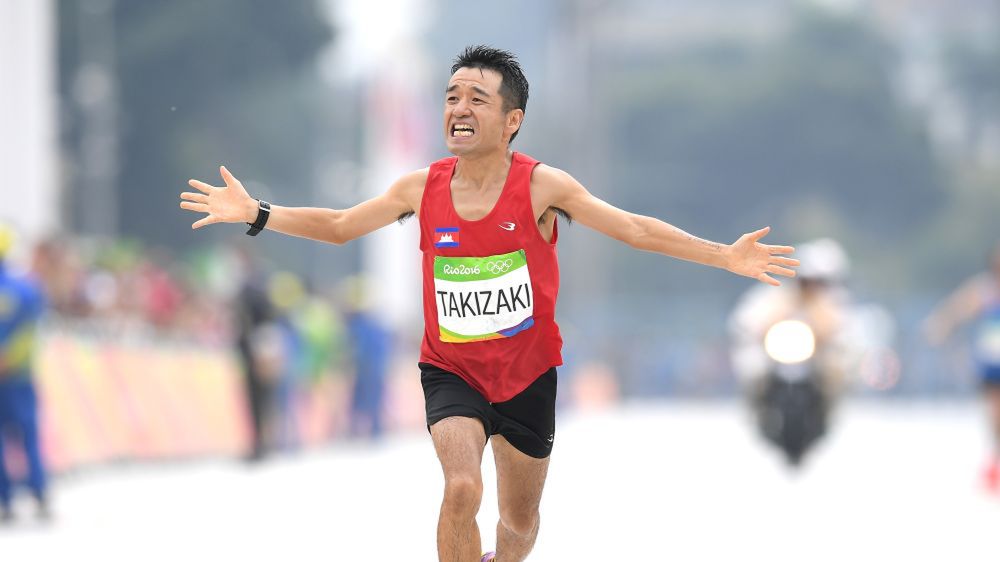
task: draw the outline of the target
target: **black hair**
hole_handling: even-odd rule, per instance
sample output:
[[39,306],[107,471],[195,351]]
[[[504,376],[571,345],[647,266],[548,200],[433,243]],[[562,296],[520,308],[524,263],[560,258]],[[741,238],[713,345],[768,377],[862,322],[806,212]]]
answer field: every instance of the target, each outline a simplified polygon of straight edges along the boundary
[[[505,113],[514,109],[525,111],[529,93],[529,86],[518,61],[515,55],[507,51],[483,45],[467,46],[464,51],[457,56],[451,69],[452,75],[461,68],[486,69],[497,71],[501,75],[502,80],[499,92],[503,100],[503,105],[502,109]],[[509,142],[513,142],[519,131],[514,131]]]

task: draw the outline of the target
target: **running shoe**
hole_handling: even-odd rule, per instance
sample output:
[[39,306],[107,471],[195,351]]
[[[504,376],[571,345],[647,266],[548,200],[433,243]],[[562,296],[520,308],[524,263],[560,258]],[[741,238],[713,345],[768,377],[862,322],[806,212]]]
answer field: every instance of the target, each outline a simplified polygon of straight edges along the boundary
[[496,555],[493,551],[482,554],[481,562],[490,562],[494,560]]

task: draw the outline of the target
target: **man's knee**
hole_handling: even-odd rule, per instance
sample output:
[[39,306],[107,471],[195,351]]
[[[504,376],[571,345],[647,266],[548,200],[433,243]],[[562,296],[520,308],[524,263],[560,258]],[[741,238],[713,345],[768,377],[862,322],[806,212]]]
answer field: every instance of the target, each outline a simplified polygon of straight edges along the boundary
[[444,503],[447,508],[458,512],[475,514],[479,508],[483,492],[482,479],[475,475],[457,475],[446,479],[444,498]]
[[524,536],[528,536],[537,531],[540,517],[537,509],[527,510],[505,509],[501,509],[500,518],[502,523],[506,529],[517,535]]

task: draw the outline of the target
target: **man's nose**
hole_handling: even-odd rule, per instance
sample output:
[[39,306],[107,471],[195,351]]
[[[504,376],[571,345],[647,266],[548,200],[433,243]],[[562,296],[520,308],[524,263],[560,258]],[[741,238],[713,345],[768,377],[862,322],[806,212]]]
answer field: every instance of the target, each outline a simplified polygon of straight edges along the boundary
[[453,112],[457,118],[458,117],[465,116],[469,114],[470,106],[465,100],[459,100],[453,108]]

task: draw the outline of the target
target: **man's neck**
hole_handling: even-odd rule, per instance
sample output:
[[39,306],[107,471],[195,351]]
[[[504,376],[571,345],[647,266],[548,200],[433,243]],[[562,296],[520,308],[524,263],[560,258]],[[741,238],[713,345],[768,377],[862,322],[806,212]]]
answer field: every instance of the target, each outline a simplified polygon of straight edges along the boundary
[[507,176],[513,155],[509,149],[504,149],[481,155],[471,156],[459,156],[456,166],[454,177],[469,185],[483,189],[488,188],[495,184],[498,180],[502,182]]

